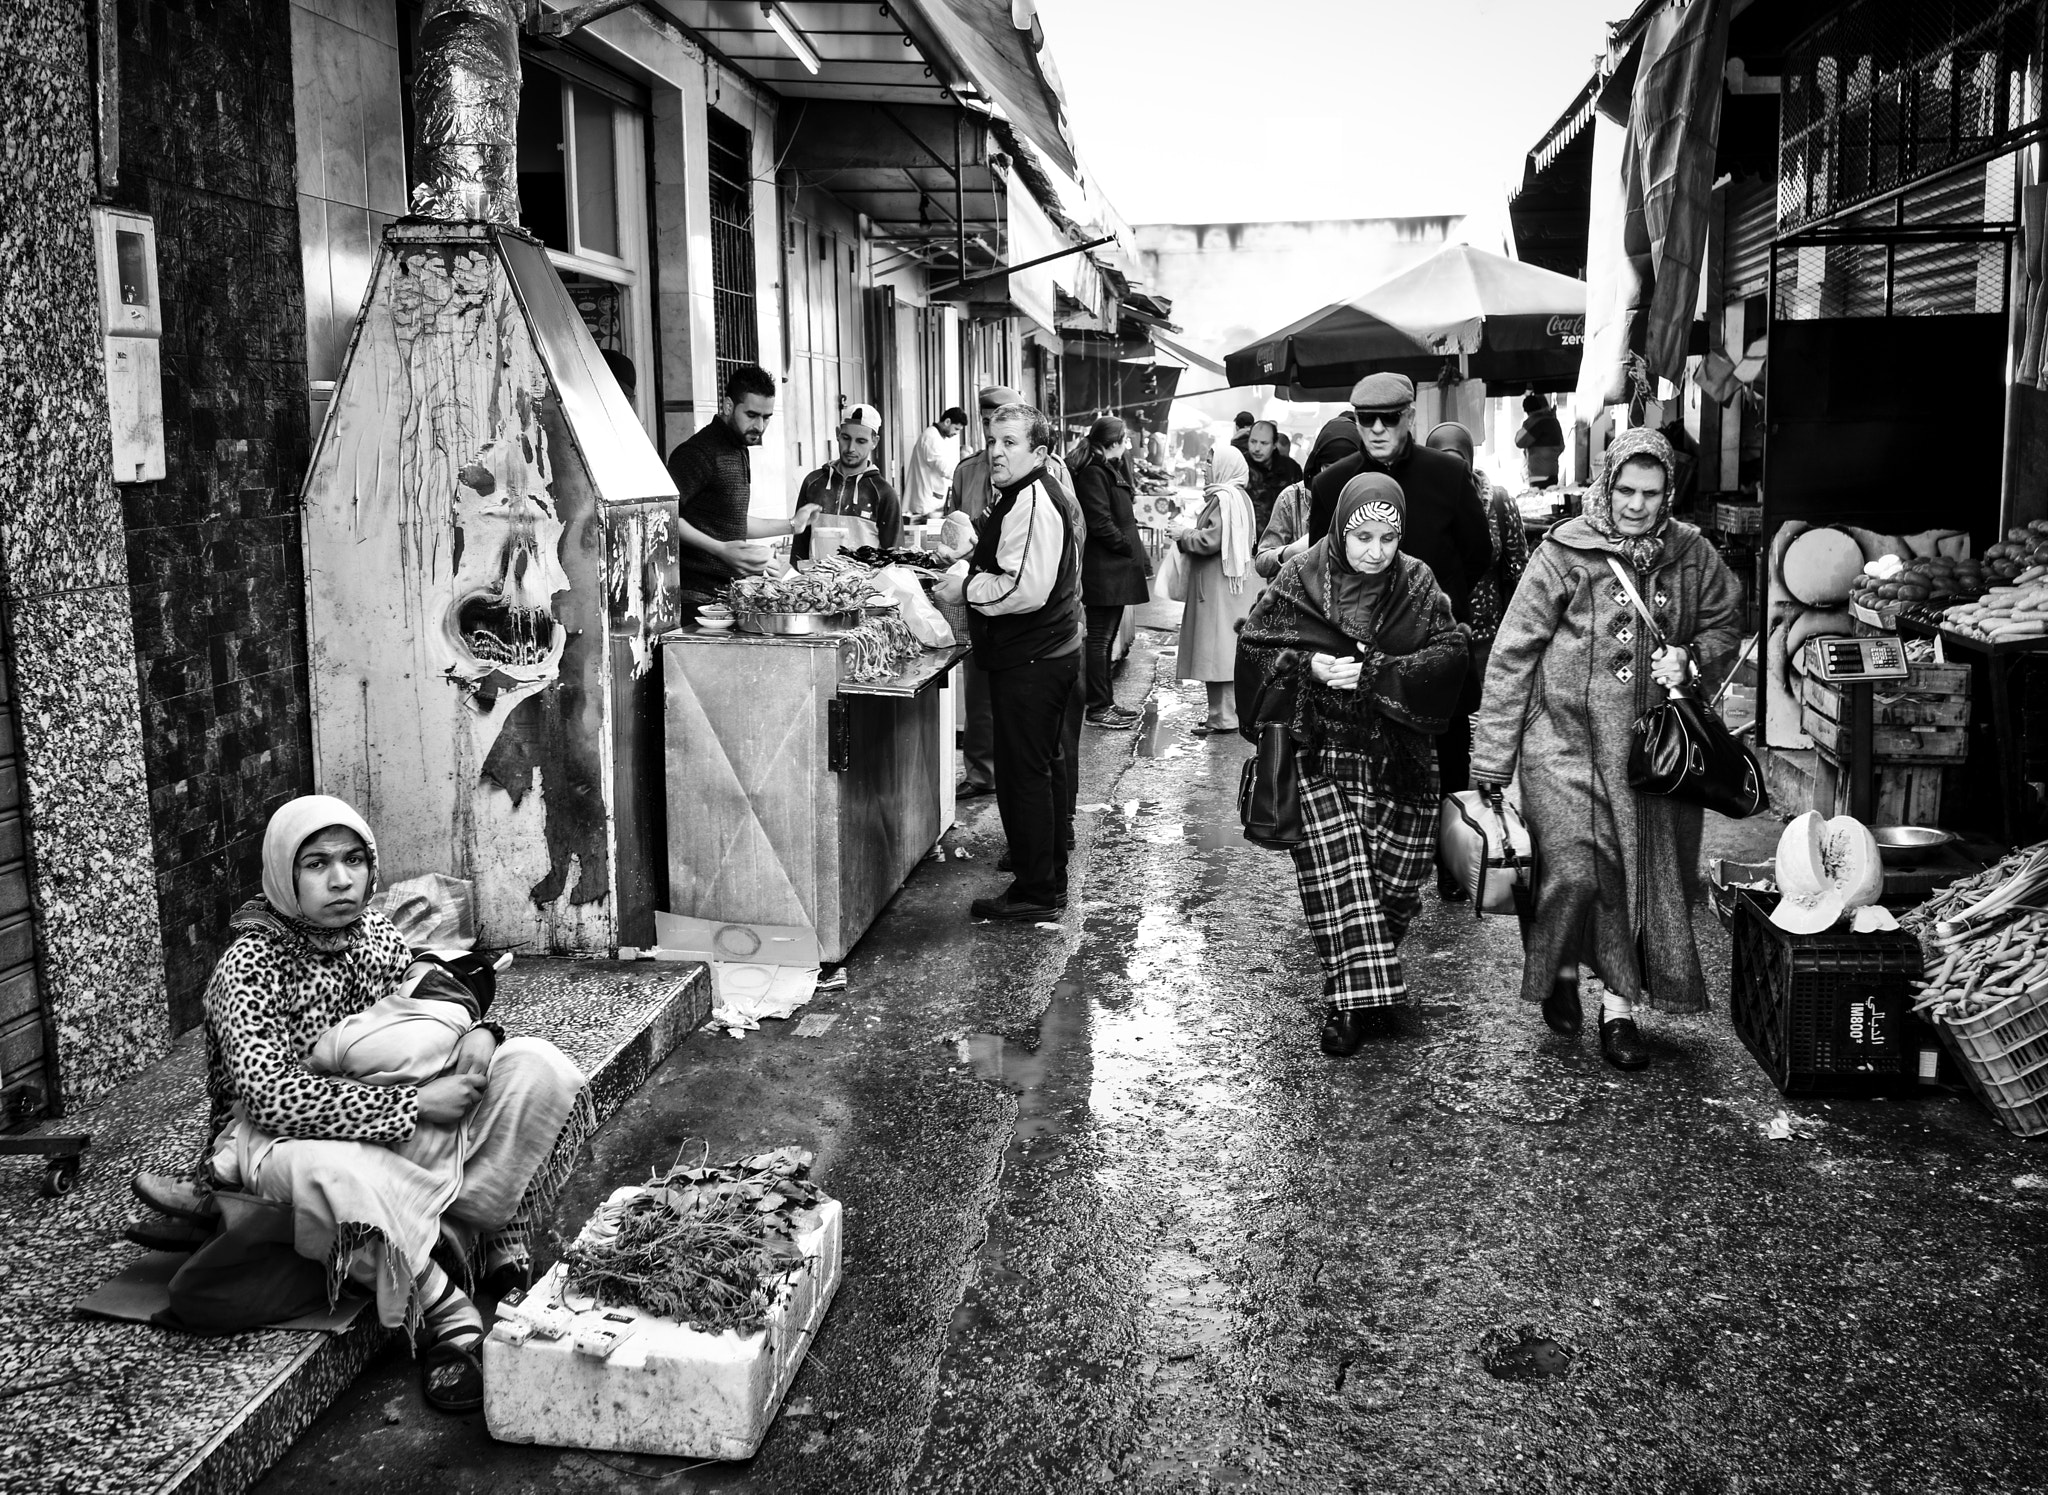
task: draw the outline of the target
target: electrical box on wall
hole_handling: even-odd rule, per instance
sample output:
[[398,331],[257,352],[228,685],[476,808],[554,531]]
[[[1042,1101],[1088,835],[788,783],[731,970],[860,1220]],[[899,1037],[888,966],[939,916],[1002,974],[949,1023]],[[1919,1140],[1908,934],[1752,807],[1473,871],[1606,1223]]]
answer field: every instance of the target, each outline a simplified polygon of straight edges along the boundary
[[157,480],[165,476],[165,444],[159,349],[162,329],[153,220],[146,215],[96,205],[93,210],[104,347],[112,436],[113,476],[117,483]]

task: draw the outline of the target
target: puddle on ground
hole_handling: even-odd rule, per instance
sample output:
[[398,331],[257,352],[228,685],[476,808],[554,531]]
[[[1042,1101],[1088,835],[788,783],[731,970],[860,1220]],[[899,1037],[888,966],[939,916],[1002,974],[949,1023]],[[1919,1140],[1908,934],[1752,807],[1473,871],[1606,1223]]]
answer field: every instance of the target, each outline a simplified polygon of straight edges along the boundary
[[1497,1379],[1532,1382],[1562,1377],[1569,1373],[1573,1363],[1573,1355],[1551,1338],[1539,1335],[1533,1327],[1525,1325],[1512,1332],[1498,1330],[1481,1343],[1480,1352],[1484,1368]]
[[1136,730],[1133,743],[1133,758],[1156,758],[1159,752],[1160,718],[1157,693],[1147,696],[1142,718]]

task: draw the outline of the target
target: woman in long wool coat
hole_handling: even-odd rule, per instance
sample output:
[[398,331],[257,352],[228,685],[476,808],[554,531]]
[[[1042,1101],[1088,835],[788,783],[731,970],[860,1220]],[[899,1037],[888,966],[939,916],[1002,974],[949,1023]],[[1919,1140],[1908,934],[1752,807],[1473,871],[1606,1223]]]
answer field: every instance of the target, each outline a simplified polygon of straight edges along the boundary
[[1177,679],[1204,681],[1209,701],[1206,723],[1196,728],[1198,735],[1236,731],[1239,726],[1235,686],[1237,628],[1258,599],[1263,584],[1254,567],[1255,513],[1246,488],[1250,470],[1242,453],[1226,445],[1215,452],[1206,490],[1207,502],[1193,531],[1180,536],[1176,543],[1186,554],[1188,574],[1177,658]]
[[[1696,528],[1668,518],[1675,457],[1663,436],[1632,429],[1617,438],[1579,516],[1555,526],[1533,555],[1494,638],[1475,735],[1472,776],[1478,786],[1504,786],[1517,775],[1538,864],[1534,914],[1525,931],[1524,999],[1539,1002],[1551,1029],[1571,1036],[1581,1029],[1578,966],[1585,960],[1604,983],[1600,1030],[1604,1055],[1619,1068],[1639,1069],[1648,1061],[1633,1019],[1638,1000],[1672,1013],[1704,1010],[1707,998],[1691,923],[1704,811],[1629,788],[1626,769],[1633,724],[1687,668],[1678,645],[1690,645],[1709,692],[1732,664],[1739,644],[1740,586]],[[1618,559],[1671,642],[1658,651],[1609,565]]]

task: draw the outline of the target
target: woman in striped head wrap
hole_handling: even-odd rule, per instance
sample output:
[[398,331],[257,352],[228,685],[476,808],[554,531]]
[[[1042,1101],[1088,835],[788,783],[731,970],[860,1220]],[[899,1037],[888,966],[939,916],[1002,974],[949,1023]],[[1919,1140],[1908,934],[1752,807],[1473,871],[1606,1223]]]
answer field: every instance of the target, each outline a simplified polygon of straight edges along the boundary
[[1420,907],[1420,886],[1432,866],[1440,794],[1434,740],[1455,709],[1467,666],[1469,641],[1429,568],[1400,551],[1407,504],[1399,484],[1383,473],[1362,473],[1344,485],[1327,536],[1285,563],[1250,615],[1238,639],[1238,695],[1253,706],[1243,717],[1247,737],[1271,723],[1285,724],[1296,741],[1306,840],[1293,851],[1305,915],[1323,967],[1326,1014],[1320,1044],[1332,1056],[1350,1055],[1372,1033],[1391,1033],[1408,993],[1397,947]]

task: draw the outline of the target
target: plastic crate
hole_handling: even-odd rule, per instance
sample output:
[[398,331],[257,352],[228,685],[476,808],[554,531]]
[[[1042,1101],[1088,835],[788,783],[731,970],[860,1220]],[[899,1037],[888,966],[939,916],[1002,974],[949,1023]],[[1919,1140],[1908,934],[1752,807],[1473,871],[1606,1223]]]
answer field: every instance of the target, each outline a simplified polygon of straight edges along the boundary
[[2048,985],[2043,985],[1962,1020],[1935,1019],[1934,1027],[1962,1071],[1968,1085],[2005,1128],[2019,1136],[2028,1137],[2048,1132]]
[[1777,897],[1740,889],[1736,894],[1731,1016],[1741,1039],[1784,1095],[1867,1095],[1911,1090],[1919,1083],[1926,1026],[1913,1015],[1910,983],[1922,974],[1919,941],[1904,932],[1859,935],[1844,930],[1815,935],[1792,935],[1768,922]]

